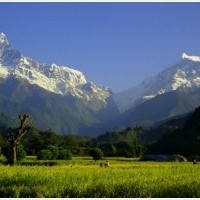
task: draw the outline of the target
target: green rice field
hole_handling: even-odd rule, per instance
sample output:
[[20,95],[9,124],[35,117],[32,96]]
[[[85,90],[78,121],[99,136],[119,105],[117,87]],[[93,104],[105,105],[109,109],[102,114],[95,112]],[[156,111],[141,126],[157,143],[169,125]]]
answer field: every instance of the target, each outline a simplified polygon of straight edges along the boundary
[[103,168],[99,166],[100,161],[96,162],[89,158],[74,158],[73,160],[67,161],[61,161],[53,163],[52,166],[34,165],[34,160],[28,160],[20,165],[12,167],[10,166],[0,165],[0,198],[6,197],[21,198],[34,197],[41,198],[54,197],[65,198],[69,197],[73,198],[77,197],[94,198],[100,198],[104,197],[111,198],[115,197],[138,198],[146,197],[151,198],[151,197],[156,198],[162,197],[166,198],[177,197],[191,197],[189,198],[200,197],[200,164],[194,165],[190,162],[141,162],[131,159],[114,158],[110,159],[110,167],[105,167]]

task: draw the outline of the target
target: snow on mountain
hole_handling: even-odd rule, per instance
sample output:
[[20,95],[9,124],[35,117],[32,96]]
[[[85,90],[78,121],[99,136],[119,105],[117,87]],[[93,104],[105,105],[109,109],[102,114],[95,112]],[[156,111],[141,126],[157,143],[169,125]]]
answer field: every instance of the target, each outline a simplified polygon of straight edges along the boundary
[[3,46],[9,45],[9,43],[4,33],[0,33],[0,44],[1,48]]
[[4,79],[11,77],[16,77],[14,78],[22,79],[27,81],[31,84],[34,84],[46,90],[63,95],[70,95],[89,101],[92,99],[96,99],[101,101],[106,105],[106,100],[110,95],[110,90],[105,87],[96,86],[94,83],[88,82],[82,72],[65,66],[59,66],[55,64],[47,65],[49,64],[43,64],[31,59],[31,58],[24,56],[17,50],[12,47],[9,43],[4,33],[0,33],[0,77]]
[[200,62],[200,56],[190,56],[184,53],[182,55],[182,59],[191,60],[191,61]]
[[151,99],[160,94],[162,94],[170,91],[179,89],[184,88],[196,88],[200,87],[200,56],[191,56],[183,53],[181,61],[174,65],[162,71],[158,74],[150,77],[146,79],[139,84],[134,87],[122,92],[115,94],[114,98],[117,105],[120,111],[123,112],[130,108],[135,106],[144,101]]

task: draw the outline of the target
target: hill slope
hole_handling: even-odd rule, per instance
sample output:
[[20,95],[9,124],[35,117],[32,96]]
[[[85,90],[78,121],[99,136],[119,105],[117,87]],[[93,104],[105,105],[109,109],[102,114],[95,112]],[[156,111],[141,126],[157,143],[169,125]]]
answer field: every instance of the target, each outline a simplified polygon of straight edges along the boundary
[[154,124],[156,122],[164,120],[190,112],[194,111],[196,107],[200,106],[200,89],[198,88],[196,89],[192,88],[187,88],[183,89],[178,89],[178,90],[158,95],[154,98],[149,100],[142,103],[136,107],[129,110],[123,113],[124,119],[124,124],[129,125],[145,125],[149,126]]
[[200,145],[200,136],[199,132],[200,128],[200,106],[199,108],[195,109],[194,113],[191,115],[182,128],[172,131],[167,131],[156,143],[151,146],[150,145],[149,151],[150,153],[169,154],[180,154],[188,156],[189,155],[199,155]]

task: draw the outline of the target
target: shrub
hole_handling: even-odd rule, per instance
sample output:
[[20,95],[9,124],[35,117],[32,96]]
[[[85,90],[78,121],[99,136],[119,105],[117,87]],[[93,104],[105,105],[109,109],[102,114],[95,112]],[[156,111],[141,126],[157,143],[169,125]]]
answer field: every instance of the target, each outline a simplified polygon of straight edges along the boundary
[[44,149],[40,151],[39,152],[37,155],[37,159],[40,160],[50,160],[52,156],[51,152],[47,149]]
[[92,148],[94,149],[91,149],[89,153],[90,153],[90,157],[91,155],[95,161],[98,160],[99,160],[103,157],[103,153],[101,149],[97,148]]
[[55,147],[57,146],[49,145],[47,149],[44,149],[40,151],[37,155],[37,159],[40,160],[54,160],[58,159],[63,160],[71,160],[72,158],[72,154],[67,150],[61,147],[62,148]]
[[71,160],[72,159],[72,155],[68,150],[61,148],[59,151],[58,159],[63,160]]
[[51,153],[51,157],[50,160],[56,160],[58,158],[59,152],[58,147],[51,145],[50,144],[47,148],[47,151],[48,149]]

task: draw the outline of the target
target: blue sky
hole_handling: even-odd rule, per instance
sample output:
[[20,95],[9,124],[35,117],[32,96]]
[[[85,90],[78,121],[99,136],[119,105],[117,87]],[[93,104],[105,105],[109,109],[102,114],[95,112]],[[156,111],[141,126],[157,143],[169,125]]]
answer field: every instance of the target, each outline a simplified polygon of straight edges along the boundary
[[59,65],[66,65],[81,71],[84,73],[87,79],[97,84],[106,86],[110,88],[115,92],[130,88],[141,81],[148,76],[153,75],[159,72],[163,69],[181,60],[182,53],[185,52],[191,55],[200,55],[200,3],[138,3],[134,2],[130,3],[69,3],[65,2],[61,3],[10,3],[0,3],[0,31],[6,34],[11,45],[22,52],[26,56],[30,57],[43,63],[55,63]]

